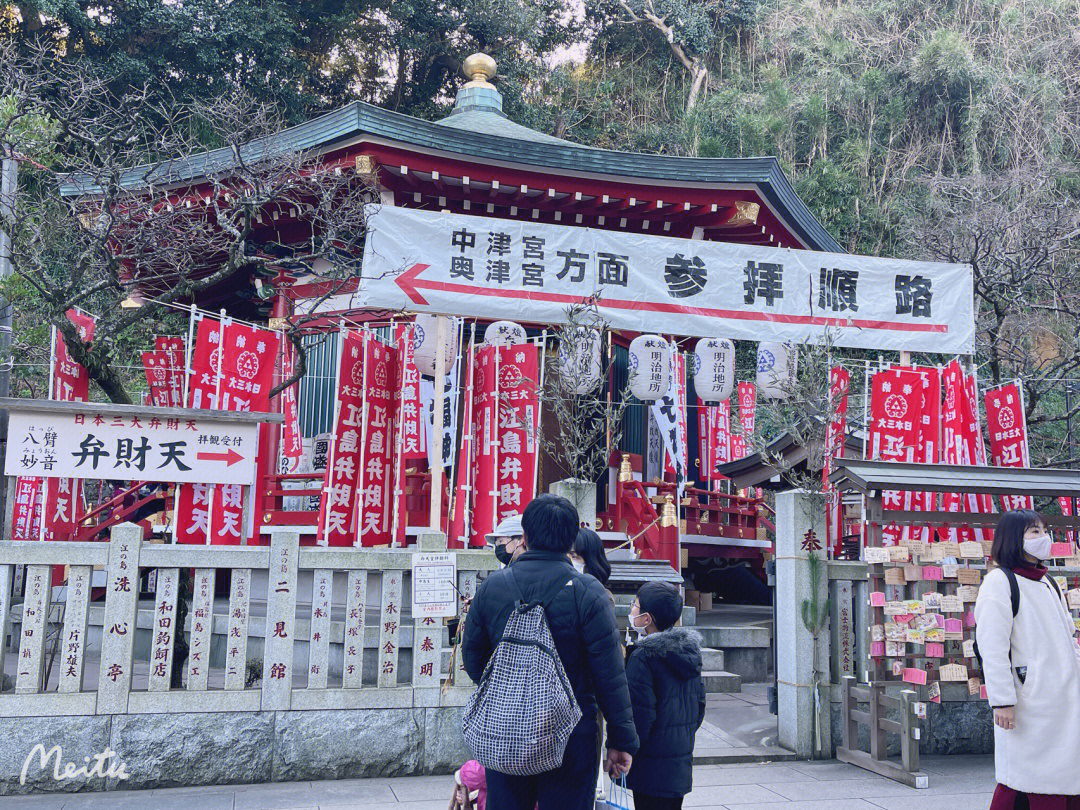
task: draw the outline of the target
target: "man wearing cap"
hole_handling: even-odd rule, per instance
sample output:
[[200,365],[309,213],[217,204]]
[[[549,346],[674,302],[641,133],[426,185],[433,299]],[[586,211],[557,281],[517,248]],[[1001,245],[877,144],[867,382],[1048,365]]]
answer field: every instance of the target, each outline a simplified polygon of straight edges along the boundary
[[492,533],[486,536],[487,542],[493,545],[496,557],[502,565],[510,565],[525,549],[523,538],[522,517],[519,513],[505,517],[498,525]]

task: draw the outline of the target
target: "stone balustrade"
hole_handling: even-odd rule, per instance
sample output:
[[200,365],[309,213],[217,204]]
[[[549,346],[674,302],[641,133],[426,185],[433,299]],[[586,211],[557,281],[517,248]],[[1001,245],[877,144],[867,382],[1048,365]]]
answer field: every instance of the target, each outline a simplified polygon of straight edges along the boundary
[[[288,741],[296,755],[305,744],[278,734],[284,727],[310,725],[317,717],[346,729],[355,724],[383,728],[381,720],[396,718],[387,730],[407,741],[391,754],[324,745],[309,767],[273,762],[261,778],[269,780],[397,772],[412,764],[417,772],[447,767],[461,748],[458,721],[472,688],[459,655],[448,649],[449,636],[442,619],[412,617],[410,584],[414,551],[446,551],[446,537],[437,531],[421,533],[414,548],[392,549],[301,547],[296,531],[273,531],[269,546],[204,546],[143,544],[140,528],[125,523],[112,529],[110,542],[0,543],[0,639],[12,633],[11,643],[0,644],[0,666],[15,655],[14,690],[0,694],[0,732],[15,730],[13,751],[0,752],[0,793],[27,791],[16,781],[34,734],[47,736],[73,719],[108,718],[105,739],[116,750],[118,728],[169,729],[199,714],[224,729],[224,740],[198,740],[198,730],[188,742],[230,759],[229,745],[248,747],[256,718],[276,718],[262,742],[275,750]],[[204,759],[203,777],[176,776],[174,762],[142,774],[138,786],[259,780],[260,772],[237,777]],[[475,593],[478,575],[498,566],[489,550],[456,551],[458,591],[466,597]],[[183,688],[172,687],[176,632],[186,633],[189,652],[183,667]],[[178,624],[181,572],[193,571],[188,619]],[[54,565],[68,565],[65,599],[50,605]],[[157,572],[152,609],[138,594],[140,572]],[[17,565],[25,565],[25,596],[12,598],[12,579]],[[229,569],[227,612],[223,596],[214,601],[219,570]],[[103,612],[99,589],[90,587],[94,569],[105,568]],[[249,662],[261,660],[261,679],[249,685]],[[422,731],[440,728],[438,741]],[[101,627],[90,621],[92,602]],[[305,600],[297,602],[302,579]],[[51,678],[44,673],[52,656]]]

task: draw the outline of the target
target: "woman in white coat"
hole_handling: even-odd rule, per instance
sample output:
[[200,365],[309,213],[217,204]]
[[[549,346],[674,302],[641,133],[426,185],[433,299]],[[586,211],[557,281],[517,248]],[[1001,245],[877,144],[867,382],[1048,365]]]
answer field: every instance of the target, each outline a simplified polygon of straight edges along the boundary
[[[1080,810],[1080,650],[1077,646],[1073,621],[1062,595],[1043,564],[1050,556],[1050,538],[1041,514],[1028,510],[1014,510],[1003,515],[996,527],[992,555],[997,566],[986,575],[975,604],[976,636],[987,694],[994,711],[996,776],[998,784],[990,810]],[[1014,613],[1013,580],[1020,596]]]

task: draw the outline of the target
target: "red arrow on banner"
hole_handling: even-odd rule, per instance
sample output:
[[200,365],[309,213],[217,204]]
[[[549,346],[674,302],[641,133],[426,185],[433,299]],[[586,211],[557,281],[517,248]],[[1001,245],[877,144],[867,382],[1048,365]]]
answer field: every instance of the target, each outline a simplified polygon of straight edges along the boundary
[[414,303],[421,305],[428,305],[428,301],[418,292],[417,287],[422,286],[430,286],[433,282],[418,282],[417,278],[421,272],[429,267],[428,264],[414,264],[414,265],[394,279],[399,286]]
[[[599,298],[596,302],[600,308],[696,315],[718,318],[833,327],[854,327],[864,329],[884,329],[913,332],[948,333],[948,324],[894,322],[878,320],[717,309],[662,302],[652,302]],[[472,295],[572,304],[579,304],[587,300],[586,296],[528,290],[505,289],[496,287],[480,287],[467,284],[422,279],[418,276],[431,265],[416,263],[396,277],[395,281],[414,304],[425,306],[430,304],[418,290],[423,289]]]
[[196,457],[200,460],[215,461],[224,461],[227,467],[245,459],[245,457],[231,448],[224,452],[198,452]]

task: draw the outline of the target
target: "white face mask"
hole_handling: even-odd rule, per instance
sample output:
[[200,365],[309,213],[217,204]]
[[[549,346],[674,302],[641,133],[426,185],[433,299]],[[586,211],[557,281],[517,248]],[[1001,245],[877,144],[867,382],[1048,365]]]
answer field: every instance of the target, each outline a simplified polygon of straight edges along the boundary
[[1045,533],[1037,537],[1024,539],[1024,550],[1032,556],[1041,561],[1049,559],[1051,550],[1051,537]]
[[572,565],[576,569],[578,573],[584,573],[585,569],[585,565],[583,561],[571,560]]
[[631,633],[635,638],[639,639],[646,635],[646,629],[649,623],[647,620],[644,626],[638,626],[636,622],[641,618],[640,614],[637,616],[632,615],[629,617],[628,632],[628,639]]

